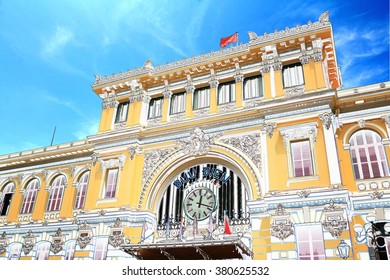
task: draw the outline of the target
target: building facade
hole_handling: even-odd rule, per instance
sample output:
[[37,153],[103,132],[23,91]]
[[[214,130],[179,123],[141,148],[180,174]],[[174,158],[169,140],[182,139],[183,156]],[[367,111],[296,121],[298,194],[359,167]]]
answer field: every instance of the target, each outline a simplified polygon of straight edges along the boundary
[[0,156],[0,259],[165,259],[253,259],[257,260],[354,259],[390,259],[390,183],[389,167],[390,149],[390,82],[343,90],[339,71],[329,14],[324,12],[318,21],[260,36],[250,31],[248,43],[158,66],[147,60],[141,68],[104,77],[97,75],[91,89],[103,100],[99,131],[83,140]]

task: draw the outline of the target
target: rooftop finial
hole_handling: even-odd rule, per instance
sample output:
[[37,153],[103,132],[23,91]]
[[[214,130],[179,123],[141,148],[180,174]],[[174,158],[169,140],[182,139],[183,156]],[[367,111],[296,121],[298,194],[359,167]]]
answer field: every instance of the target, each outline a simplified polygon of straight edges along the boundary
[[328,22],[329,22],[329,12],[327,11],[325,12],[324,13],[320,15],[319,20],[319,22],[323,23]]

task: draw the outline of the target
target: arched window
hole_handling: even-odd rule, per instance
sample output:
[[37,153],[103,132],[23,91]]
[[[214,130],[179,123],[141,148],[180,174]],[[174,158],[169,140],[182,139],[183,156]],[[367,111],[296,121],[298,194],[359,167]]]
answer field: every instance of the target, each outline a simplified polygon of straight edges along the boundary
[[11,243],[9,246],[9,252],[8,259],[11,260],[19,260],[19,259],[21,255],[22,248],[22,244],[20,243]]
[[50,251],[50,242],[45,241],[38,244],[37,245],[37,250],[35,258],[37,260],[48,260],[49,255]]
[[24,197],[20,213],[23,214],[27,214],[32,213],[35,204],[36,198],[39,188],[39,180],[35,178],[30,181],[27,186],[25,190]]
[[59,211],[60,209],[63,196],[64,189],[65,187],[66,179],[64,175],[58,175],[54,180],[50,189],[50,194],[47,206],[47,211]]
[[76,240],[71,240],[67,242],[66,241],[65,248],[65,260],[74,260],[75,249],[76,245]]
[[9,182],[4,188],[0,195],[0,216],[4,216],[7,215],[9,209],[13,194],[15,190],[15,185],[13,182]]
[[351,137],[349,142],[350,144],[350,150],[355,179],[364,179],[382,177],[389,175],[389,170],[385,152],[382,142],[382,138],[377,132],[370,130],[364,129],[366,130],[360,130],[354,133]]
[[76,195],[74,208],[76,209],[80,209],[84,207],[87,189],[89,180],[90,172],[91,171],[86,171],[81,176],[77,185],[77,191]]

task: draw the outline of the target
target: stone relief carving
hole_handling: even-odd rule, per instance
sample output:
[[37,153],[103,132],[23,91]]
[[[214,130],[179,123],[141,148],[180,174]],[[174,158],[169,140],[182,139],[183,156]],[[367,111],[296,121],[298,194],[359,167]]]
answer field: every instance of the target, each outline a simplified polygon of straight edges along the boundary
[[327,113],[320,114],[319,117],[326,129],[329,130],[330,127],[332,123],[333,117],[334,117],[333,113],[329,112],[325,112]]
[[59,227],[57,231],[53,236],[53,242],[51,243],[50,250],[55,254],[59,253],[63,248],[64,242],[64,237],[60,228]]
[[252,160],[255,165],[261,170],[261,151],[260,136],[259,134],[256,134],[252,135],[248,135],[223,139],[222,142],[228,144],[241,151]]
[[204,133],[204,131],[197,127],[190,135],[189,137],[184,139],[180,139],[176,141],[177,145],[181,146],[181,148],[184,154],[189,155],[189,154],[194,155],[202,155],[206,154],[214,143],[216,139],[222,136],[222,133],[218,133],[208,134]]
[[269,123],[265,123],[264,126],[263,131],[265,131],[269,137],[270,138],[272,138],[274,132],[276,127],[276,123],[272,123],[270,121]]

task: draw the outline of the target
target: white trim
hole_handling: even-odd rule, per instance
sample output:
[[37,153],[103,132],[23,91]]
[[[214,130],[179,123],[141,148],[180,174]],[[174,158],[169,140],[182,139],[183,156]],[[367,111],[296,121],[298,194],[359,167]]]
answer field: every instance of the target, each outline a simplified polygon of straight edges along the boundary
[[332,126],[328,129],[327,130],[324,124],[323,127],[324,137],[325,143],[327,160],[330,179],[330,184],[333,185],[341,185],[341,177],[339,161],[338,157],[338,153],[336,144],[336,140],[333,131],[333,124],[330,125]]

